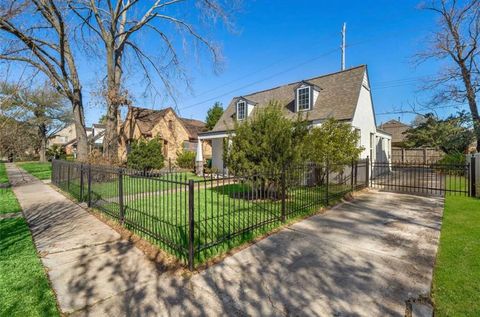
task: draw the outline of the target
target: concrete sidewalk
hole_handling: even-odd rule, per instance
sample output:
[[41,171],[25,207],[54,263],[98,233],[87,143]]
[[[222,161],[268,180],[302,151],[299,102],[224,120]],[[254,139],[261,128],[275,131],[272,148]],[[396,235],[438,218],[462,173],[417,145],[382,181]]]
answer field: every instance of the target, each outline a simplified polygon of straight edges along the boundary
[[405,316],[405,301],[429,293],[440,228],[443,199],[387,193],[372,192],[360,196],[353,202],[343,204],[323,215],[315,216],[294,225],[228,258],[221,263],[191,277],[184,277],[162,272],[130,243],[122,240],[116,232],[42,182],[25,176],[13,165],[7,165],[7,171],[32,230],[37,247],[47,268],[62,311],[77,316],[164,316],[239,315],[262,316],[297,315],[314,316]]

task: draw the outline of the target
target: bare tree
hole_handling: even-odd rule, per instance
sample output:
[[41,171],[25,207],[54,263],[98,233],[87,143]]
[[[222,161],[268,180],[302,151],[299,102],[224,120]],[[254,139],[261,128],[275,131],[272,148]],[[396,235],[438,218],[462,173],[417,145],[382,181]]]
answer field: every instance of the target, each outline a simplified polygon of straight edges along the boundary
[[436,88],[437,92],[432,102],[436,105],[447,102],[468,102],[477,141],[477,151],[480,151],[480,119],[477,101],[477,94],[480,89],[479,49],[480,33],[480,0],[474,0],[460,1],[434,0],[427,4],[422,4],[423,9],[432,11],[438,15],[438,29],[431,38],[431,46],[428,51],[419,54],[420,61],[428,59],[436,59],[449,61],[448,65],[434,78],[430,88]]
[[[186,15],[194,12],[192,20],[197,21],[201,18],[212,20],[221,19],[226,25],[230,26],[230,14],[226,9],[227,5],[220,0],[158,0],[149,2],[137,0],[69,0],[69,6],[76,13],[82,24],[81,32],[88,30],[100,39],[103,44],[107,68],[106,93],[107,112],[106,119],[106,133],[104,139],[104,155],[111,160],[116,160],[118,156],[118,116],[120,106],[129,104],[130,100],[123,84],[125,68],[125,60],[127,56],[131,56],[130,60],[132,65],[137,68],[136,73],[143,72],[148,86],[155,89],[154,76],[159,78],[165,89],[167,95],[173,96],[174,88],[170,74],[188,84],[188,79],[182,64],[178,46],[182,44],[178,39],[179,32],[184,33],[186,39],[191,39],[195,44],[207,50],[213,58],[214,65],[219,65],[221,57],[218,47],[204,35],[198,31],[193,22],[188,22]],[[239,0],[234,1],[225,1],[232,10],[236,10]],[[154,41],[159,44],[153,50],[150,44]],[[149,42],[145,40],[151,35],[153,36]]]
[[36,131],[36,139],[30,142],[38,153],[41,162],[46,162],[46,152],[48,139],[66,126],[71,123],[71,111],[67,108],[65,97],[48,85],[46,85],[36,88],[18,87],[17,85],[8,83],[0,83],[0,105],[3,116],[15,120],[20,123],[22,127],[29,129],[29,133]]
[[83,108],[82,91],[74,56],[71,48],[65,8],[60,6],[65,2],[50,0],[0,0],[0,31],[2,47],[0,53],[0,60],[26,64],[48,77],[54,87],[61,93],[68,98],[72,106],[73,115],[78,143],[78,159],[86,160],[88,152]]

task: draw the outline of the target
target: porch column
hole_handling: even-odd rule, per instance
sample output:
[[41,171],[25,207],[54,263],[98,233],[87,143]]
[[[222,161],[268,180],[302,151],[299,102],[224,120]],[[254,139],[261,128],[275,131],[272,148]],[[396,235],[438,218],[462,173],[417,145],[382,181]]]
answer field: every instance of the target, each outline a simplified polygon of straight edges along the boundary
[[203,168],[203,158],[202,145],[202,141],[199,139],[198,138],[196,155],[195,162],[195,171],[198,176],[203,176],[204,173]]

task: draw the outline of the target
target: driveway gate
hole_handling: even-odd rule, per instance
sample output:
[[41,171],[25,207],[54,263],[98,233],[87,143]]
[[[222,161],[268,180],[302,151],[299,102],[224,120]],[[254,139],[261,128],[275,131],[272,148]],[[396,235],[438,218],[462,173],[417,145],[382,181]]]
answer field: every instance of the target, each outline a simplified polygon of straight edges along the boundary
[[472,190],[475,186],[472,183],[472,172],[469,164],[439,164],[435,163],[429,164],[377,162],[372,162],[370,172],[370,187],[378,189],[388,191],[428,195],[443,196],[447,193],[454,195],[468,196],[473,195]]

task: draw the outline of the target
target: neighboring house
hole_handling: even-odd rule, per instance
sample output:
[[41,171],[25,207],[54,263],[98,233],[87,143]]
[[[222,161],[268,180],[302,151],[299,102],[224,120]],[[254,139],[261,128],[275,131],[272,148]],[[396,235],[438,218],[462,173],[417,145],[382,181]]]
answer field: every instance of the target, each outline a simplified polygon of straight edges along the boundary
[[[106,126],[103,124],[93,124],[91,128],[89,127],[86,128],[88,151],[89,153],[98,148],[99,152],[103,150],[103,140],[105,132]],[[76,138],[65,144],[66,153],[76,155],[77,149],[77,142]]]
[[47,147],[52,147],[50,146],[57,145],[64,146],[71,141],[76,139],[76,137],[75,124],[72,123],[56,133],[56,134],[50,137],[47,143]]
[[404,133],[409,129],[411,128],[411,126],[403,123],[398,120],[390,120],[380,125],[379,128],[386,132],[391,134],[392,136],[392,146],[397,147],[403,147],[403,141],[404,143],[406,137]]
[[[58,132],[48,140],[47,146],[50,147],[54,145],[59,145],[64,147],[67,155],[76,155],[77,143],[75,125],[71,124]],[[93,124],[92,127],[86,127],[87,139],[90,153],[95,147],[101,150],[103,143],[103,138],[105,127],[105,125],[101,124]]]
[[[171,107],[160,110],[155,110],[136,107],[129,107],[125,121],[121,129],[120,136],[119,157],[121,161],[126,161],[128,153],[130,149],[131,141],[143,138],[150,139],[158,136],[162,141],[162,148],[165,159],[174,164],[179,153],[183,151],[197,151],[198,135],[201,132],[206,131],[205,123],[199,120],[180,118]],[[207,157],[211,155],[211,146],[208,142],[204,142],[201,150]]]
[[[223,157],[223,147],[230,134],[234,133],[233,128],[236,121],[242,121],[247,119],[260,109],[264,108],[270,101],[275,100],[281,103],[284,116],[292,119],[296,118],[299,112],[304,113],[312,126],[321,125],[327,118],[331,118],[350,123],[355,130],[360,134],[359,146],[363,147],[362,158],[370,157],[374,161],[390,161],[391,145],[391,134],[377,129],[367,69],[366,64],[354,68],[301,81],[233,98],[220,119],[211,132],[199,133],[199,141],[212,141],[212,166],[221,172],[225,169]],[[197,153],[197,161],[202,159],[202,153]]]

